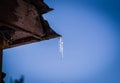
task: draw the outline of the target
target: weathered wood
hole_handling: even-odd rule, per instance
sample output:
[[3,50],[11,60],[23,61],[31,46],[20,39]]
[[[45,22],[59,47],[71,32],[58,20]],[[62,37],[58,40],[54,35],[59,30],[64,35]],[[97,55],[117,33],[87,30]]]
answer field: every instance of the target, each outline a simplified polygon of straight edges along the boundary
[[[43,18],[42,14],[46,13],[52,10],[52,8],[48,8],[50,7],[48,5],[44,3],[44,0],[0,0],[0,28],[5,27],[11,28],[11,29],[15,30],[15,34],[12,36],[12,40],[13,44],[12,42],[9,47],[4,47],[6,48],[10,48],[16,46],[27,44],[33,42],[41,41],[43,40],[47,40],[53,38],[61,36],[58,34],[53,30],[52,29],[49,25],[47,21]],[[22,42],[17,42],[20,41]],[[28,40],[29,38],[29,42]]]

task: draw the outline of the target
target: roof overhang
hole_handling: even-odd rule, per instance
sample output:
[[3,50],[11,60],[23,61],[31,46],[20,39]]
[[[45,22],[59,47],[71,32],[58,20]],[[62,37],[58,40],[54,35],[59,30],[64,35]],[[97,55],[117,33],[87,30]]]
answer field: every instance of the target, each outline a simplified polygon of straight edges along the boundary
[[[12,42],[9,47],[5,47],[5,48],[9,48],[26,44],[34,42],[43,41],[41,40],[46,40],[57,37],[62,36],[58,34],[49,26],[49,25],[47,21],[43,18],[42,14],[46,13],[52,10],[52,8],[50,8],[42,1],[44,0],[1,0],[0,3],[0,31],[2,31],[4,27],[6,32],[8,28],[9,28],[13,30],[14,30],[14,34],[12,36]],[[6,29],[5,26],[6,27],[7,27]]]

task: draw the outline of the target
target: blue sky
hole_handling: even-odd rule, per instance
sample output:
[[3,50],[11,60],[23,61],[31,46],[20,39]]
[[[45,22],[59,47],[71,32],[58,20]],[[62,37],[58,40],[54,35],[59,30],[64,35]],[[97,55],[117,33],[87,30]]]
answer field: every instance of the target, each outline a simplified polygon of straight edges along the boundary
[[59,52],[59,46],[58,42],[59,42],[58,38],[26,45],[13,48],[4,50],[3,65],[3,71],[7,73],[7,75],[5,79],[5,83],[9,83],[11,77],[14,79],[19,79],[21,75],[24,75],[25,79],[25,83],[61,83],[62,81],[65,83],[120,83],[120,27],[120,6],[118,5],[119,1],[117,0],[45,0],[46,3],[51,7],[55,9],[55,10],[44,15],[44,16],[48,21],[52,28],[57,32],[63,36],[64,46],[64,57],[62,61],[61,59],[61,55]]

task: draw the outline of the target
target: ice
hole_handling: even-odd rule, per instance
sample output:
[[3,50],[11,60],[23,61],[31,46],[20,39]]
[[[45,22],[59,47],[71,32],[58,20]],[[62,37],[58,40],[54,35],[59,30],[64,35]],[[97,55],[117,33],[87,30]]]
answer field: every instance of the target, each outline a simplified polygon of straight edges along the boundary
[[59,37],[59,50],[61,54],[61,56],[62,60],[64,56],[63,57],[64,53],[63,42],[62,37]]

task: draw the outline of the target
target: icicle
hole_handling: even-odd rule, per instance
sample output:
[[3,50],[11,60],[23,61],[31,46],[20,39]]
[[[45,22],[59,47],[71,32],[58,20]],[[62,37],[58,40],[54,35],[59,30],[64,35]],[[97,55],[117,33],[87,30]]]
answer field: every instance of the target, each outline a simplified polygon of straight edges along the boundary
[[63,49],[64,51],[63,46],[63,42],[62,37],[59,37],[59,50],[61,54],[63,60]]

